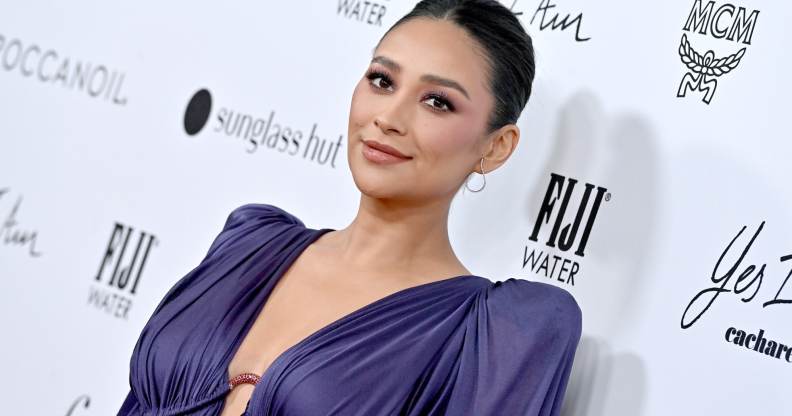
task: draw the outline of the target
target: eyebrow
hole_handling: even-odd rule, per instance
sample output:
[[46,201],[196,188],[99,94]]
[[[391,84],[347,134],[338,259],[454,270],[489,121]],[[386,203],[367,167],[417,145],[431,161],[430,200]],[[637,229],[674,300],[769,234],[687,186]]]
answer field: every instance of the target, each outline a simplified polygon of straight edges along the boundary
[[[467,91],[458,82],[432,74],[423,74],[420,79],[421,81],[444,86],[458,90],[461,93],[469,100],[471,99]],[[378,55],[373,58],[371,62],[376,62],[381,64],[396,72],[401,72],[401,66],[391,59],[381,55]]]

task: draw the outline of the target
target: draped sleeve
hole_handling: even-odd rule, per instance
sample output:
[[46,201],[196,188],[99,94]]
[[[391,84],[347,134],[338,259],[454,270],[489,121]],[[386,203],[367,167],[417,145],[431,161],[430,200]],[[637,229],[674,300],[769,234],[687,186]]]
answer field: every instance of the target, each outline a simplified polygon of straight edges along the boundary
[[[135,374],[134,367],[143,338],[151,329],[151,325],[163,308],[174,302],[184,291],[197,284],[203,279],[208,279],[222,274],[212,272],[214,269],[221,268],[225,264],[232,264],[235,257],[247,255],[245,247],[251,246],[250,240],[265,237],[281,225],[287,226],[295,224],[305,226],[300,219],[286,211],[274,205],[259,203],[248,203],[233,209],[227,217],[220,233],[216,235],[203,259],[191,270],[177,281],[162,298],[145,325],[134,348],[130,364],[129,382],[130,386],[127,395],[118,412],[118,416],[127,415],[138,415],[143,411],[132,386],[136,384],[134,378]],[[266,235],[261,235],[261,231],[267,231]]]
[[120,409],[117,415],[133,415],[137,414],[139,409],[139,405],[133,391],[132,391],[130,387],[125,399],[122,404]]
[[581,311],[573,296],[565,290],[549,284],[511,278],[491,286],[475,314],[477,320],[473,353],[464,360],[460,370],[461,390],[456,392],[449,414],[554,416],[559,415],[577,347],[581,335],[582,319]]
[[196,283],[196,279],[213,274],[202,272],[206,267],[222,261],[229,256],[239,254],[234,248],[238,243],[244,243],[243,239],[250,237],[255,237],[254,231],[265,225],[271,226],[275,223],[295,224],[304,225],[301,220],[284,210],[274,205],[259,203],[250,203],[238,207],[230,212],[220,233],[215,237],[202,261],[197,266],[178,281],[174,285],[164,296],[153,313],[155,316],[161,308],[178,296],[187,286]]

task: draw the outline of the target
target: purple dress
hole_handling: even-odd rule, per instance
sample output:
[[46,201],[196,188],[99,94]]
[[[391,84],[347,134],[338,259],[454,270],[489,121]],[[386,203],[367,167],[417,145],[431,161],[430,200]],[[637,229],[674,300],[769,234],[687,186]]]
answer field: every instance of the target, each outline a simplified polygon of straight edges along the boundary
[[[405,288],[367,305],[318,330],[276,357],[255,387],[243,416],[410,415],[558,415],[581,332],[581,310],[569,292],[548,284],[511,278],[498,283],[475,275],[464,275]],[[117,415],[220,415],[228,389],[228,364],[279,278],[308,245],[333,228],[311,229],[290,213],[270,204],[246,204],[233,210],[201,263],[177,282],[162,299],[142,331],[131,355],[129,381],[131,388]]]

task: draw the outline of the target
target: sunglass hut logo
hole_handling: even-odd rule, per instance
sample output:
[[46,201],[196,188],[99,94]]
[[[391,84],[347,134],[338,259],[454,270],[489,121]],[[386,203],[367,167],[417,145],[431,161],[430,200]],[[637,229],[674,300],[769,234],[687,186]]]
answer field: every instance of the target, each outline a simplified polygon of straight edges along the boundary
[[255,153],[260,147],[301,158],[320,165],[336,168],[336,162],[344,135],[339,135],[336,141],[321,137],[318,133],[318,124],[314,122],[308,134],[305,130],[280,123],[273,109],[266,117],[246,113],[227,107],[219,107],[213,117],[213,97],[208,89],[200,89],[190,99],[184,113],[183,126],[187,135],[194,136],[199,133],[213,120],[212,132],[236,139],[246,147],[246,153]]
[[[544,244],[548,249],[540,249],[524,247],[523,267],[530,267],[531,271],[546,278],[573,286],[581,270],[580,260],[585,256],[585,250],[597,216],[603,201],[610,201],[611,195],[606,188],[585,183],[579,202],[572,197],[580,194],[578,180],[551,173],[550,181],[529,240],[538,243],[543,226],[552,225],[550,232]],[[574,219],[570,222],[570,216],[574,214]]]
[[[750,45],[759,13],[758,9],[748,12],[745,8],[726,3],[716,8],[714,1],[709,1],[704,5],[701,0],[695,0],[682,30],[686,32],[709,36],[720,40],[724,39],[730,41]],[[688,70],[683,76],[677,91],[677,97],[685,97],[690,92],[703,93],[702,100],[705,104],[710,104],[718,85],[718,78],[730,72],[736,68],[745,54],[747,48],[743,47],[737,51],[726,56],[718,58],[712,50],[708,50],[702,54],[695,49],[687,38],[687,34],[683,34],[681,40],[678,51],[681,60]]]

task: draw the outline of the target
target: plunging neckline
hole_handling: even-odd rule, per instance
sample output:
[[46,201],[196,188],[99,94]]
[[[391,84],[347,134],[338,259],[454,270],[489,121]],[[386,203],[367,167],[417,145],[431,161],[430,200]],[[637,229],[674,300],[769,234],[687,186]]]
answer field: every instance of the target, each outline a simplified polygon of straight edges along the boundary
[[[254,385],[242,416],[246,416],[250,405],[250,401],[256,394],[260,386],[262,389],[268,382],[267,378],[288,355],[312,340],[348,320],[392,299],[410,292],[443,283],[469,278],[486,279],[482,277],[470,274],[464,274],[420,284],[401,289],[377,299],[342,316],[311,333],[296,343],[284,350],[274,358],[260,376],[258,382]],[[229,379],[235,375],[229,375],[229,368],[231,363],[242,343],[247,337],[254,323],[269,300],[272,292],[279,281],[291,268],[299,257],[315,242],[324,234],[336,230],[332,228],[315,229],[310,236],[289,254],[281,266],[282,272],[276,273],[271,277],[274,281],[264,299],[253,313],[254,319],[250,320],[242,330],[242,336],[238,338],[224,366],[225,370],[223,383],[225,384],[227,392],[223,399],[223,407],[230,391]]]

